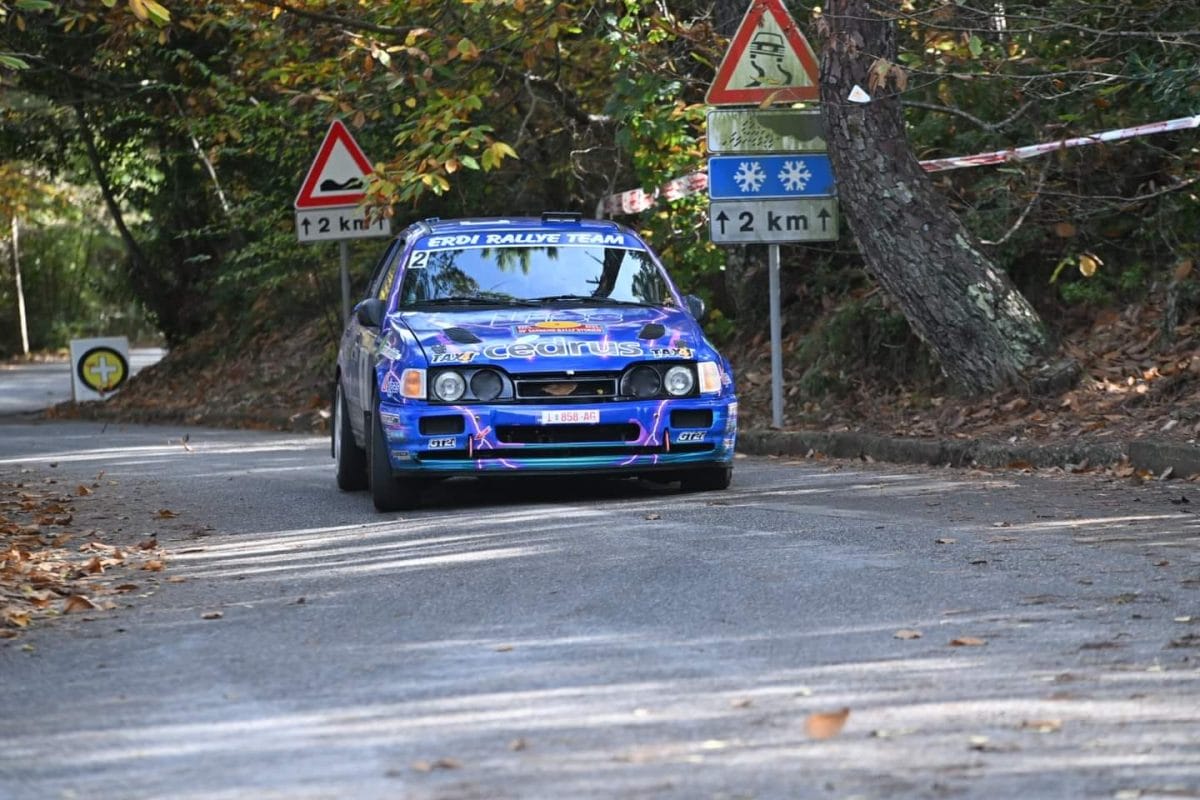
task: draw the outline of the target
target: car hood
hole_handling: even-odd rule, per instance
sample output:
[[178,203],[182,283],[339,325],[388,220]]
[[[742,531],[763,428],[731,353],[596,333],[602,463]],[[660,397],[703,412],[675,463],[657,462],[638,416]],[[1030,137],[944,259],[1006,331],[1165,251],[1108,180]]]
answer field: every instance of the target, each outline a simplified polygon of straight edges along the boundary
[[648,359],[716,359],[716,355],[692,317],[681,309],[629,306],[529,308],[507,308],[398,313],[392,318],[415,335],[430,365],[489,364],[519,368],[537,361],[537,371],[620,368],[632,361]]

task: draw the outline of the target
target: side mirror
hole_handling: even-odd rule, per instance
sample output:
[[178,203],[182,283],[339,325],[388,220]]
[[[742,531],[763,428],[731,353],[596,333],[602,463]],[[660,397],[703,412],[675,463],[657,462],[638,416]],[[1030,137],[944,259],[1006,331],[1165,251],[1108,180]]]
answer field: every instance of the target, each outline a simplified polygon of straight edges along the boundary
[[698,321],[703,321],[706,314],[706,307],[704,301],[697,296],[688,294],[683,298],[691,315]]
[[359,323],[365,327],[377,329],[382,326],[385,308],[385,302],[377,298],[370,298],[359,303],[354,310],[355,317]]

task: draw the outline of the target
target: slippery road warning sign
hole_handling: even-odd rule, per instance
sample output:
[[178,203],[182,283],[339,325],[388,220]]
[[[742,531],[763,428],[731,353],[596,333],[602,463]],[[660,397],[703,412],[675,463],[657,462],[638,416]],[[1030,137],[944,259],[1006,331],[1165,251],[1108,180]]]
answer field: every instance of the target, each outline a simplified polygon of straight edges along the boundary
[[818,100],[817,60],[811,47],[780,0],[755,0],[748,10],[732,40],[706,96],[708,105],[752,105]]

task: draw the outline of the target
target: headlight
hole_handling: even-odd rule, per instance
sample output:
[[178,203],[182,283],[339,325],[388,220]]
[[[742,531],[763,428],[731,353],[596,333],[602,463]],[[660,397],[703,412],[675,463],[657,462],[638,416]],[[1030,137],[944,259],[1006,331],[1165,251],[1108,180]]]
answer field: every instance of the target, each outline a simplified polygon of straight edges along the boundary
[[718,394],[721,389],[721,378],[719,366],[715,362],[708,361],[697,364],[699,374],[700,394]]
[[660,394],[661,382],[658,372],[649,366],[638,366],[628,372],[623,381],[622,394],[642,399],[652,398]]
[[672,366],[664,375],[664,385],[668,394],[677,397],[689,394],[695,385],[695,380],[691,368],[683,366]]
[[433,380],[433,392],[435,399],[447,402],[455,402],[463,396],[466,390],[466,382],[462,375],[455,371],[445,371],[438,374]]
[[486,402],[494,400],[500,395],[503,389],[503,382],[499,374],[492,370],[487,369],[476,372],[470,379],[470,385],[472,393],[476,399]]

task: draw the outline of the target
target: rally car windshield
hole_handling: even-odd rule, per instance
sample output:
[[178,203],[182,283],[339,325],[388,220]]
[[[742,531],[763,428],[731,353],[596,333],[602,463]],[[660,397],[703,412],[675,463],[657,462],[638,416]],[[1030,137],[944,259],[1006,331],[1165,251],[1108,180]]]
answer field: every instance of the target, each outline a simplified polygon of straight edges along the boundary
[[659,306],[673,303],[673,296],[662,273],[646,251],[624,247],[586,246],[523,246],[519,247],[472,247],[455,249],[413,250],[404,270],[398,301],[400,306],[543,305],[562,303],[606,305],[629,304]]

